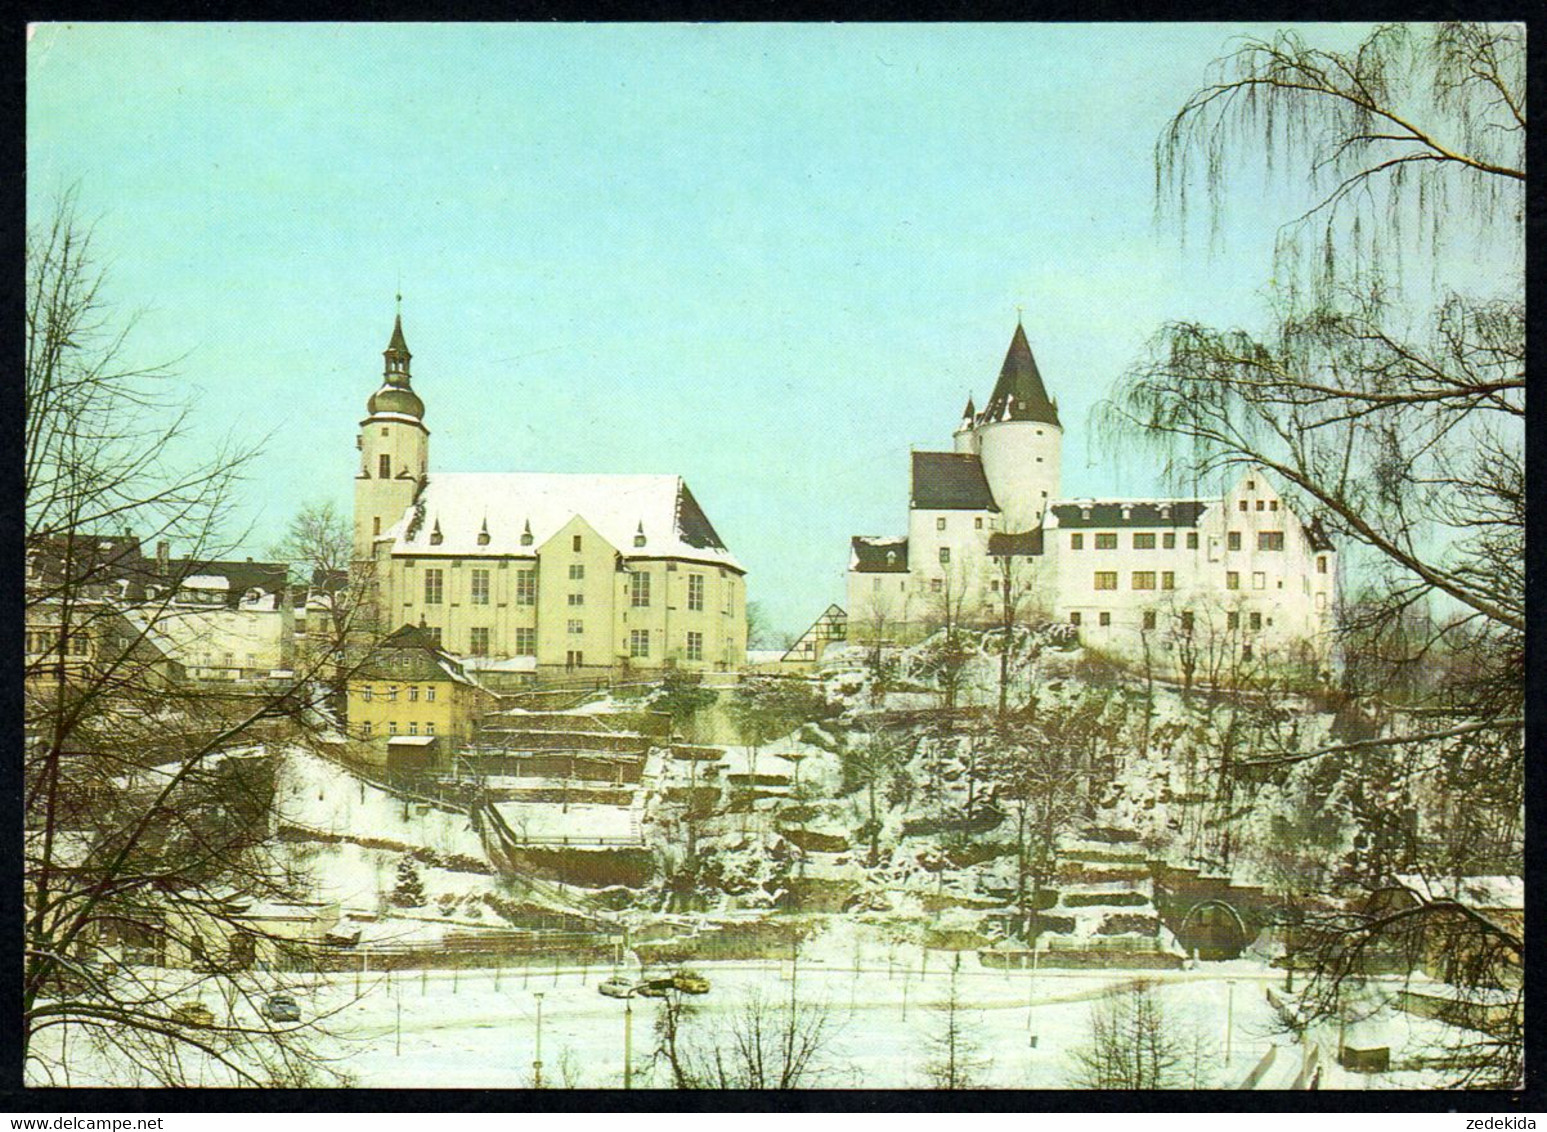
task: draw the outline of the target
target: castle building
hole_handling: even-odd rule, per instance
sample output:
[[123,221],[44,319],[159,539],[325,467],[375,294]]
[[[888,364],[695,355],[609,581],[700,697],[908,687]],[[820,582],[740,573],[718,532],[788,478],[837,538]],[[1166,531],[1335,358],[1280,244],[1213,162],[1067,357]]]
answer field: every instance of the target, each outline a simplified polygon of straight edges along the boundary
[[681,477],[670,475],[606,475],[530,473],[444,473],[431,470],[424,403],[411,386],[410,358],[399,315],[386,350],[383,383],[370,397],[357,439],[360,457],[354,504],[354,555],[373,571],[380,624],[422,626],[437,644],[497,685],[502,674],[604,673],[627,669],[733,670],[744,665],[746,644],[745,573]]
[[912,641],[945,624],[999,624],[1008,601],[1017,623],[1048,621],[1072,626],[1086,645],[1152,664],[1161,671],[1205,676],[1245,664],[1290,663],[1323,670],[1329,659],[1339,588],[1336,550],[1317,521],[1301,521],[1261,471],[1247,471],[1221,497],[1205,498],[1079,499],[1060,495],[1062,426],[1021,324],[1017,325],[992,395],[980,413],[970,397],[948,452],[913,452],[908,532],[905,537],[853,537],[847,583],[850,639]]

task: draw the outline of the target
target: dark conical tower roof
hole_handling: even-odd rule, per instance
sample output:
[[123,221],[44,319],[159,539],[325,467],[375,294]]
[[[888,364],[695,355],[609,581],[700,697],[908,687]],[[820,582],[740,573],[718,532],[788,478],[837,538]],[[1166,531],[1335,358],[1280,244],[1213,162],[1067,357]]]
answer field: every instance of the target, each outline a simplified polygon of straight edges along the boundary
[[400,312],[396,317],[392,334],[386,352],[400,355],[406,358],[411,357],[402,329]]
[[1036,421],[1060,427],[1056,403],[1049,397],[1022,325],[1018,322],[994,391],[983,414],[984,424],[1004,420]]

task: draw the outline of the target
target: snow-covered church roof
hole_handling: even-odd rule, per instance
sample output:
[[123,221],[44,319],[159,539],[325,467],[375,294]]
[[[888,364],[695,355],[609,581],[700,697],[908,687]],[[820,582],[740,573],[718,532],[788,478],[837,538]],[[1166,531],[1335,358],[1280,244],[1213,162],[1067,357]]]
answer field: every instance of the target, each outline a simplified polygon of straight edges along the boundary
[[626,558],[677,558],[725,566],[742,572],[743,567],[727,549],[681,477],[672,475],[618,475],[542,473],[431,473],[418,501],[381,538],[392,539],[394,556],[531,556],[575,516],[580,516]]

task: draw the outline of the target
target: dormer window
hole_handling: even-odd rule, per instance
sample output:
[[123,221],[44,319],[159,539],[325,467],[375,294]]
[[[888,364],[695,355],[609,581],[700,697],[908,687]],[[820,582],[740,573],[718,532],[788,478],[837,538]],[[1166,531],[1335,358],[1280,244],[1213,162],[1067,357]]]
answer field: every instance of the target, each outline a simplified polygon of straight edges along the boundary
[[1081,507],[1081,516],[1082,520],[1089,520],[1091,517],[1091,508],[1087,507]]
[[1165,519],[1170,519],[1171,515],[1171,509],[1170,505],[1162,505],[1160,508],[1160,518]]
[[483,520],[477,539],[477,544],[484,547],[490,543],[490,536],[487,525],[487,521]]
[[520,539],[521,546],[528,546],[532,545],[534,540],[529,521],[525,523]]
[[637,526],[635,535],[633,541],[633,545],[637,548],[643,547],[647,544],[647,539],[642,527],[642,522]]
[[895,550],[888,550],[886,553],[886,561],[889,566],[895,565],[897,557],[897,554]]
[[438,518],[433,526],[429,541],[431,545],[440,545],[443,541],[443,536],[438,523]]
[[1124,505],[1121,512],[1123,520],[1127,520],[1131,519],[1132,513],[1132,506]]

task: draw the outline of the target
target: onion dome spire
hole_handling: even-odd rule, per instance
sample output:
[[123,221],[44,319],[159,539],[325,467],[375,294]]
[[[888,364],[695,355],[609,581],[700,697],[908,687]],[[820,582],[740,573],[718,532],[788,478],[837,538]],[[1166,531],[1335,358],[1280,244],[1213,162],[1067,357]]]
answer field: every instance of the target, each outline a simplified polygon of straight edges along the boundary
[[369,414],[388,413],[423,418],[424,404],[411,387],[410,353],[402,327],[400,309],[395,317],[394,325],[387,349],[383,352],[384,362],[383,385],[368,399]]

